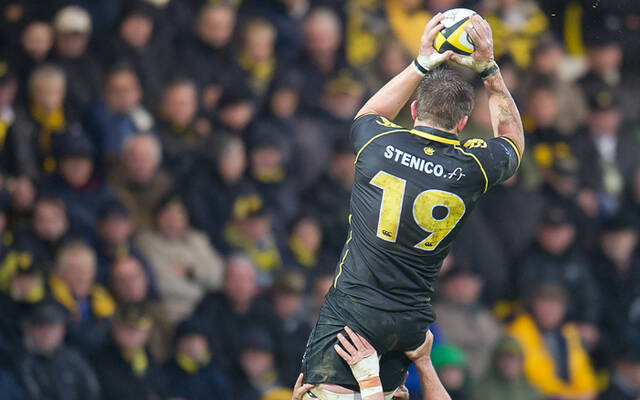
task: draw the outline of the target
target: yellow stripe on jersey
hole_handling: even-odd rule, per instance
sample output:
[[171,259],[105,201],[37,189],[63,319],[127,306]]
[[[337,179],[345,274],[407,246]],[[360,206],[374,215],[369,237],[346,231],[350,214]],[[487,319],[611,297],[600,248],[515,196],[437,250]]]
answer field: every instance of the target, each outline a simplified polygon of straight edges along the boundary
[[521,159],[520,150],[519,152],[518,148],[513,141],[513,140],[507,137],[503,136],[499,136],[499,138],[501,138],[508,142],[514,149],[516,153],[518,162],[516,170],[519,168]]
[[488,184],[489,182],[488,177],[484,168],[477,157],[474,154],[465,152],[463,149],[458,146],[454,146],[455,149],[459,151],[463,154],[472,157],[476,162],[479,166],[481,170],[485,180],[485,184],[483,192],[485,194],[488,189]]
[[369,144],[378,138],[384,136],[388,134],[400,132],[410,132],[409,130],[405,129],[397,129],[389,131],[383,132],[373,137],[363,145],[359,151],[357,153],[355,159],[354,164],[356,164],[361,153]]
[[[338,279],[340,276],[342,272],[343,265],[349,252],[349,251],[348,247],[346,250],[339,266],[339,271],[335,278],[333,287],[336,288]],[[346,247],[351,240],[352,238],[352,230],[350,229],[348,238],[345,244]],[[349,217],[349,223],[351,219],[351,214]]]
[[460,145],[460,141],[455,139],[449,139],[445,138],[432,134],[414,129],[413,129],[409,131],[411,133],[426,139],[438,142],[452,145],[456,146]]

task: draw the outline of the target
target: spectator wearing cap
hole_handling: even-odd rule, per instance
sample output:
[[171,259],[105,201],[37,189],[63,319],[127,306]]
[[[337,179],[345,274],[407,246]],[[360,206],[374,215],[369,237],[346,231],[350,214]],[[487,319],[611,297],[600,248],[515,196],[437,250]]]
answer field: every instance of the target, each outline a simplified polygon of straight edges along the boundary
[[336,141],[334,145],[328,167],[315,184],[311,186],[303,192],[303,203],[311,205],[311,209],[318,217],[322,223],[324,241],[324,245],[329,253],[337,256],[342,251],[344,240],[347,236],[348,228],[345,222],[349,217],[349,204],[353,179],[355,172],[354,161],[355,157],[351,143],[345,137]]
[[257,271],[251,259],[240,253],[233,253],[227,259],[222,292],[209,292],[198,305],[194,313],[194,317],[206,322],[210,343],[217,346],[212,349],[213,357],[225,370],[229,370],[243,345],[241,332],[249,332],[257,326],[267,330],[272,326],[273,318],[269,305],[263,297],[259,297],[259,288],[257,280]]
[[146,347],[153,327],[151,318],[145,313],[144,309],[137,305],[124,305],[119,307],[112,324],[111,331],[111,339],[102,348],[91,354],[90,360],[100,383],[102,400],[112,400],[167,399],[165,380],[161,368],[150,355]]
[[149,350],[154,359],[161,362],[167,359],[171,341],[173,328],[167,317],[166,312],[160,300],[153,296],[150,285],[151,280],[142,261],[131,255],[127,255],[115,260],[109,270],[109,290],[118,304],[133,304],[142,308],[151,319],[154,327],[150,334],[149,343]]
[[228,379],[212,362],[210,347],[207,338],[206,325],[196,319],[189,319],[179,324],[176,330],[175,347],[173,358],[164,366],[164,371],[170,396],[187,400],[205,400],[211,398],[212,394],[221,399],[230,398],[231,389]]
[[92,369],[82,356],[73,349],[64,345],[66,313],[63,307],[52,301],[46,301],[35,305],[26,318],[24,350],[17,359],[17,370],[27,398],[41,399],[72,400],[95,400],[100,399],[100,387]]
[[216,124],[223,129],[228,130],[236,134],[244,135],[254,118],[256,113],[253,95],[247,86],[241,82],[236,84],[225,86],[217,104],[217,114],[215,118]]
[[627,343],[618,354],[613,375],[607,388],[598,398],[598,400],[632,400],[637,399],[640,394],[640,345],[637,341],[637,337],[632,339],[627,339]]
[[101,155],[107,163],[115,162],[123,150],[127,138],[137,133],[148,132],[152,129],[154,122],[153,117],[142,104],[143,90],[136,70],[130,64],[120,63],[111,67],[105,78],[102,101],[98,101],[90,106],[84,116],[84,120],[88,130],[93,137]]
[[306,282],[303,274],[297,271],[286,271],[277,276],[271,291],[271,303],[275,317],[274,320],[276,333],[276,364],[280,373],[280,380],[289,387],[293,386],[299,373],[299,362],[302,358],[311,329],[303,314],[303,301],[306,290]]
[[[241,349],[237,359],[238,369],[233,379],[234,391],[234,395],[237,400],[243,400],[266,399],[277,392],[283,392],[285,386],[281,383],[276,364],[275,350],[272,338],[267,331],[257,328],[244,331]],[[291,391],[288,389],[288,395],[291,396]]]
[[56,171],[56,149],[71,130],[77,130],[74,110],[65,106],[67,77],[61,68],[52,64],[44,64],[34,70],[29,78],[28,87],[28,106],[23,110],[17,112],[15,121],[7,133],[5,154],[10,158],[6,162],[9,173],[13,175],[26,175],[33,179],[37,179],[42,175],[49,175]]
[[78,241],[71,241],[62,246],[58,253],[56,264],[48,281],[49,290],[53,298],[65,307],[70,316],[66,341],[86,353],[91,352],[104,343],[107,337],[108,324],[115,311],[115,302],[105,287],[96,284],[96,257],[94,251],[85,243]]
[[177,181],[181,180],[184,176],[192,171],[197,160],[197,156],[206,138],[211,135],[211,124],[208,119],[198,117],[198,89],[193,81],[183,78],[171,82],[165,87],[159,109],[158,123],[156,131],[162,146],[162,164],[165,170],[170,171]]
[[131,214],[132,223],[135,230],[147,228],[153,226],[153,213],[159,201],[167,195],[172,185],[172,178],[160,168],[162,159],[162,149],[161,144],[157,137],[148,133],[142,133],[131,136],[126,142],[124,147],[123,162],[112,170],[110,181],[114,187],[117,196],[123,203]]
[[593,190],[598,198],[600,214],[605,218],[614,214],[619,205],[621,195],[625,187],[632,181],[637,168],[637,146],[629,131],[621,130],[622,117],[619,105],[619,93],[602,86],[599,90],[588,98],[590,111],[587,121],[587,128],[583,135],[576,136],[573,146],[573,153],[581,160],[580,176],[585,185]]
[[80,108],[101,97],[102,71],[96,59],[89,54],[88,46],[92,30],[91,16],[84,8],[77,6],[68,6],[59,10],[53,20],[54,36],[54,45],[52,60],[65,71],[66,76],[70,77],[67,87],[67,98],[71,105]]
[[508,332],[516,338],[522,347],[524,354],[524,367],[525,375],[531,384],[546,398],[554,398],[566,400],[593,398],[596,394],[596,378],[588,354],[581,341],[579,332],[574,324],[565,321],[569,293],[561,286],[555,283],[540,283],[529,298],[529,313],[525,313],[516,318],[508,327]]
[[268,88],[277,67],[277,60],[274,53],[276,40],[276,30],[270,22],[262,18],[253,18],[245,23],[240,34],[240,48],[237,54],[237,63],[244,72],[253,95],[258,99],[262,99]]
[[82,131],[65,134],[59,145],[57,153],[58,164],[57,173],[42,183],[42,192],[48,195],[55,196],[63,200],[67,208],[71,225],[75,231],[92,237],[95,231],[98,212],[106,204],[114,199],[115,195],[111,187],[94,171],[94,146]]
[[170,194],[158,204],[155,213],[155,224],[153,228],[140,233],[137,238],[137,245],[151,264],[154,274],[157,278],[158,289],[166,311],[168,319],[172,322],[177,322],[185,318],[192,313],[197,304],[208,290],[218,290],[221,286],[224,267],[223,260],[219,254],[211,245],[205,234],[192,228],[189,223],[189,215],[182,199],[178,194]]
[[640,260],[638,256],[638,225],[636,220],[628,211],[624,210],[615,216],[607,220],[602,229],[599,240],[599,245],[594,258],[594,274],[599,283],[602,296],[603,309],[607,311],[603,313],[603,333],[608,333],[613,338],[621,337],[624,331],[634,298],[640,294]]
[[467,359],[462,351],[457,346],[446,344],[438,344],[432,349],[431,358],[432,363],[443,385],[449,394],[452,400],[467,400],[471,399],[470,391],[471,387],[471,382],[468,368]]
[[542,400],[542,396],[528,383],[524,375],[523,370],[524,356],[522,348],[517,340],[509,336],[504,336],[498,343],[494,352],[491,366],[486,376],[475,385],[473,392],[474,393],[473,400],[480,400],[489,399],[496,400]]
[[159,13],[153,5],[146,1],[132,1],[124,4],[116,32],[104,45],[103,61],[104,65],[111,65],[115,62],[125,62],[132,66],[139,78],[144,96],[142,103],[150,110],[155,110],[161,97],[163,88],[166,81],[171,75],[174,69],[174,65],[172,61],[173,47],[166,42],[169,38],[163,37],[159,31],[163,28],[157,24],[156,19]]
[[198,166],[189,177],[185,177],[182,188],[185,203],[194,226],[206,233],[216,248],[224,249],[225,245],[224,234],[224,227],[229,223],[236,208],[236,201],[240,196],[250,185],[245,176],[247,164],[244,142],[238,136],[225,134],[217,140],[208,142],[204,149],[203,159],[199,161]]
[[483,284],[482,276],[469,265],[463,264],[458,264],[449,269],[440,277],[440,295],[433,307],[436,313],[439,332],[445,337],[448,342],[460,348],[467,358],[471,375],[475,380],[486,374],[494,348],[500,337],[502,329],[491,313],[480,301]]
[[140,261],[149,279],[150,290],[153,296],[157,296],[157,291],[155,285],[155,278],[149,264],[146,259],[134,243],[133,238],[133,223],[128,209],[120,202],[116,200],[108,203],[99,211],[97,229],[97,240],[95,245],[97,260],[97,281],[105,285],[108,281],[110,266],[119,259],[130,256],[134,257]]
[[543,282],[554,282],[564,287],[569,292],[567,314],[567,318],[597,331],[596,325],[599,320],[602,311],[601,298],[597,281],[593,277],[591,266],[585,255],[576,244],[576,225],[567,210],[560,206],[548,205],[543,214],[537,230],[536,241],[522,256],[522,262],[517,271],[517,280],[518,293],[527,298],[531,296],[536,287]]

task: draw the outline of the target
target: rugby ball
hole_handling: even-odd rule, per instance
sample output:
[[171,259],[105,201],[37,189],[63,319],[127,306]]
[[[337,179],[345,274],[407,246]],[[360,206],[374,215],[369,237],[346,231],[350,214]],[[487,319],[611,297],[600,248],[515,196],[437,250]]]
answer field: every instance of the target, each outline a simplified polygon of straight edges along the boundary
[[474,46],[471,39],[463,28],[470,23],[471,25],[470,16],[477,14],[475,11],[464,8],[457,8],[448,10],[443,13],[444,17],[441,23],[445,26],[442,30],[438,32],[434,40],[434,49],[440,53],[443,53],[449,49],[456,53],[463,55],[468,55],[474,52]]

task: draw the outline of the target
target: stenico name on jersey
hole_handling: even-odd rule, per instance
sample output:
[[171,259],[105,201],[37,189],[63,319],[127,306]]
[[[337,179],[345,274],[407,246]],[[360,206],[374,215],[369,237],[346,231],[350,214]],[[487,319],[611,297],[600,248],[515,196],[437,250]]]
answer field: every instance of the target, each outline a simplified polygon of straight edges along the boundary
[[392,145],[388,145],[385,150],[384,155],[385,158],[390,159],[407,167],[412,168],[418,171],[434,175],[438,177],[443,176],[445,172],[443,166],[415,156],[411,154],[396,148]]

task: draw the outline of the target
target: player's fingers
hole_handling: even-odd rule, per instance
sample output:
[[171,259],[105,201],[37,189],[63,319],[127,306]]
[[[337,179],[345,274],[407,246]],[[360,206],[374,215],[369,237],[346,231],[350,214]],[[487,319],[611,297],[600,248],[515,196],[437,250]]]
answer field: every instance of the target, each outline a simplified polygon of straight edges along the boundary
[[302,386],[303,374],[304,373],[300,373],[298,377],[294,386],[294,391],[298,389]]
[[438,13],[428,21],[426,25],[424,30],[424,34],[425,34],[430,31],[433,27],[440,23],[444,18],[444,16],[442,13]]
[[340,345],[336,344],[334,346],[335,351],[339,354],[341,358],[351,365],[353,359],[352,359],[351,355],[346,352]]
[[340,333],[338,335],[338,339],[342,345],[345,350],[351,355],[354,356],[357,352],[357,351],[351,343]]
[[475,44],[480,43],[480,39],[481,40],[476,28],[473,24],[468,24],[464,26],[464,29],[471,38],[472,42]]
[[471,18],[472,24],[476,33],[477,33],[478,37],[483,39],[487,39],[488,35],[489,35],[490,29],[487,22],[481,16],[477,15],[473,15]]
[[444,25],[440,23],[427,32],[425,38],[426,42],[432,44],[438,32],[442,30],[444,27]]
[[351,341],[354,345],[357,350],[361,350],[365,347],[361,339],[361,336],[353,331],[352,329],[347,326],[344,327],[344,328],[348,335]]

